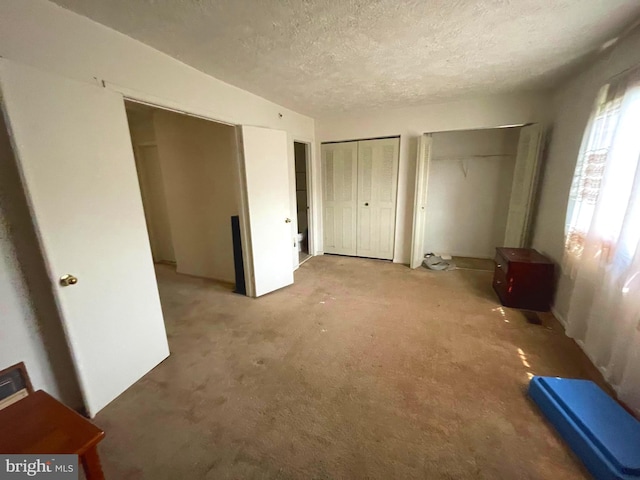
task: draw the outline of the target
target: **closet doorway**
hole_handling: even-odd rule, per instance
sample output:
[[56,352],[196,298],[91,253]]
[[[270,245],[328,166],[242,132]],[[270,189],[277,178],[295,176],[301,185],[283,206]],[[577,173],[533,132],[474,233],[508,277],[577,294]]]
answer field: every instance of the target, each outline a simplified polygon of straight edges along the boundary
[[538,176],[542,135],[540,125],[534,124],[525,126],[459,131],[439,132],[424,135],[419,139],[411,262],[412,269],[420,266],[426,253],[485,259],[493,258],[496,246],[523,247],[527,245]]
[[310,211],[311,199],[310,162],[309,153],[310,145],[302,142],[294,141],[295,180],[296,192],[297,234],[296,244],[298,251],[298,265],[302,264],[312,256],[312,250],[311,241],[312,237],[311,226],[311,216]]
[[128,101],[125,104],[150,244],[154,262],[172,265],[178,273],[221,281],[233,286],[236,276],[232,236],[231,217],[239,215],[239,179],[237,171],[236,130],[232,126]]
[[398,175],[399,137],[328,143],[322,144],[323,211],[324,225],[324,253],[392,260],[394,255],[396,204]]

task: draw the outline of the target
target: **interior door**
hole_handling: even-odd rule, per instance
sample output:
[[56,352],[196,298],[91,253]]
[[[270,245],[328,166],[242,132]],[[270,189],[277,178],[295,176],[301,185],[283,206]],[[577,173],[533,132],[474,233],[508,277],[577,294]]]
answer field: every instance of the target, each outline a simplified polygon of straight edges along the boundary
[[531,216],[537,187],[542,139],[542,128],[538,123],[521,128],[517,152],[516,161],[509,204],[509,208],[505,233],[504,246],[509,247],[525,247],[529,239]]
[[398,166],[399,138],[358,141],[358,169],[357,252],[357,256],[393,260],[394,248],[396,201]]
[[426,214],[427,193],[431,156],[431,152],[432,138],[430,134],[423,134],[418,140],[418,149],[416,167],[415,200],[414,208],[413,231],[410,268],[414,269],[422,265],[424,257],[424,249],[423,245]]
[[283,131],[251,126],[241,126],[243,157],[245,212],[248,216],[243,237],[243,244],[249,255],[245,264],[251,266],[248,277],[250,281],[249,295],[257,297],[292,284],[294,280],[291,253],[293,242],[290,225],[292,221],[290,217],[291,208],[290,197],[288,147],[287,133]]
[[[0,84],[4,113],[37,232],[88,412],[92,416],[170,354],[160,304],[123,99],[121,95],[97,86],[73,81],[0,59]],[[76,285],[70,277],[65,287],[60,278],[69,273],[78,279]]]
[[357,168],[358,142],[340,142],[342,143],[323,144],[321,148],[322,155],[324,252],[328,253],[356,256],[357,192]]

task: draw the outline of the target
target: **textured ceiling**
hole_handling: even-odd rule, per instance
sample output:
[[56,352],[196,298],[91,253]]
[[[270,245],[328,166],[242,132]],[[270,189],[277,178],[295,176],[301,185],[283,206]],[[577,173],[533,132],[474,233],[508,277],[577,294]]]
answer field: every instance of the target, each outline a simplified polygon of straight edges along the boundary
[[462,95],[478,95],[551,87],[585,56],[619,33],[640,14],[640,1],[634,0],[232,0],[54,0],[60,5],[141,41],[217,78],[300,112],[316,116],[342,111],[404,106],[434,102]]

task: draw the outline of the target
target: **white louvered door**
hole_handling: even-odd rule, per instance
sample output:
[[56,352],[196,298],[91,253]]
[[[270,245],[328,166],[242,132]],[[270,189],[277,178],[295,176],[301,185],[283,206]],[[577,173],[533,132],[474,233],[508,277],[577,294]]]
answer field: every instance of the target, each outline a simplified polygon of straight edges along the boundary
[[324,232],[324,252],[328,253],[348,255],[356,255],[356,224],[357,192],[357,142],[344,142],[322,145],[323,208],[324,214],[323,228]]
[[521,128],[517,152],[516,161],[511,193],[504,243],[504,247],[524,247],[528,245],[531,218],[536,192],[539,173],[540,153],[542,145],[542,128],[538,123]]
[[411,253],[410,268],[415,269],[422,265],[424,257],[423,243],[424,237],[424,227],[426,219],[426,208],[428,184],[431,160],[431,154],[432,138],[431,134],[423,134],[418,140],[418,153],[416,165],[416,172],[415,195],[412,246]]
[[399,138],[395,138],[322,144],[322,153],[324,216],[324,253],[330,253],[393,260],[394,250],[396,201],[398,170]]
[[394,138],[386,139],[368,140],[358,142],[358,181],[357,256],[392,260],[394,251],[395,218],[398,164],[399,138]]

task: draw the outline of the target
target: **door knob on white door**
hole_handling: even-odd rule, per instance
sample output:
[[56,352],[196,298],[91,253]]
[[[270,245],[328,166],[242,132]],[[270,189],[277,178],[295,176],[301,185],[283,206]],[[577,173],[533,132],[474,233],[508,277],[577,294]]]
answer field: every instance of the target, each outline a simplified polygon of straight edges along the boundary
[[290,218],[286,218],[285,223],[291,223],[291,219]]
[[70,274],[66,274],[62,276],[61,276],[59,280],[61,285],[64,286],[71,286],[77,284],[78,280],[77,277],[74,276]]

